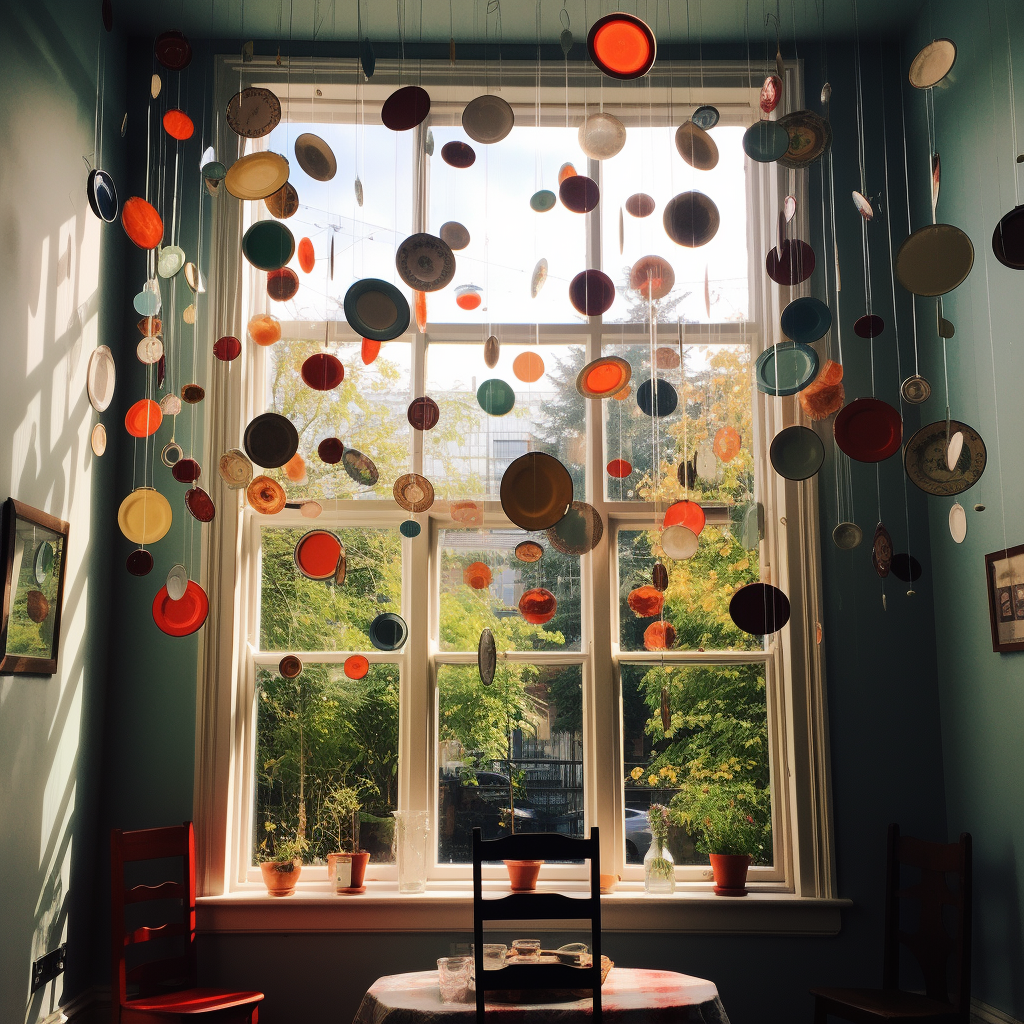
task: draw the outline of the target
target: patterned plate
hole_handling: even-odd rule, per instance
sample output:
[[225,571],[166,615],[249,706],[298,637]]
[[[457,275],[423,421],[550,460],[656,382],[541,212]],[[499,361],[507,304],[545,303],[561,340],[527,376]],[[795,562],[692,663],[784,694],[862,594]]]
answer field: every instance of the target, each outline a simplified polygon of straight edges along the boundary
[[455,276],[456,262],[452,250],[442,239],[428,233],[417,233],[407,238],[399,248],[396,257],[396,266],[403,281],[412,288],[424,292],[436,291],[449,285]]
[[981,436],[969,425],[951,420],[949,424],[950,436],[959,431],[963,436],[963,445],[958,459],[952,472],[948,469],[946,460],[947,444],[946,421],[940,420],[926,425],[918,430],[907,443],[904,458],[905,469],[911,481],[926,493],[939,496],[953,496],[966,491],[981,477],[987,465],[987,449]]
[[778,123],[785,129],[789,136],[789,146],[785,154],[778,158],[779,165],[784,167],[798,169],[806,167],[818,160],[832,143],[832,132],[827,120],[808,110],[802,110],[793,112],[779,119]]

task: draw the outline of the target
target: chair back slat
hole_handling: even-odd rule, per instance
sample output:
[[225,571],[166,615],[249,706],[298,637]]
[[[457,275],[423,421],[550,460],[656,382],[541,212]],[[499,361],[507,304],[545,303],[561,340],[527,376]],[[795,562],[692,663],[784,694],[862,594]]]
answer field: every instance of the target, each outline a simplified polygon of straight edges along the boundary
[[[593,1024],[601,1024],[601,934],[599,829],[593,826],[588,840],[549,834],[524,834],[483,842],[480,827],[473,830],[474,946],[477,1024],[484,1024],[485,995],[487,991],[529,989],[569,989],[590,988],[593,994]],[[577,968],[559,964],[511,964],[500,970],[483,971],[484,922],[496,920],[552,920],[590,920],[592,960],[590,968]],[[550,892],[511,893],[503,898],[482,898],[482,864],[488,861],[507,860],[590,860],[590,895],[586,899]]]
[[[971,835],[962,833],[957,843],[937,843],[900,835],[898,826],[894,824],[889,828],[886,898],[886,923],[883,980],[883,988],[891,990],[899,989],[899,950],[901,946],[907,949],[919,966],[928,997],[951,1005],[965,1024],[970,1015],[970,946],[972,899],[971,862]],[[901,927],[901,906],[916,906],[916,928]],[[902,878],[904,868],[918,872],[918,877],[904,885]],[[947,930],[944,910],[953,907],[953,932]],[[955,885],[950,887],[950,878],[956,875]]]
[[164,939],[185,934],[185,927],[180,923],[169,923],[153,927],[147,926],[140,927],[125,936],[125,945],[134,945],[159,939]]
[[[111,834],[111,940],[112,989],[111,1010],[113,1024],[120,1024],[123,1007],[128,1003],[127,987],[138,985],[140,996],[196,986],[195,908],[195,843],[192,822],[186,822],[179,826],[131,831],[113,830]],[[171,879],[125,888],[125,866],[137,862],[172,861],[167,874],[174,874],[173,860],[180,863],[180,880]],[[163,939],[169,943],[164,957],[139,963],[138,958],[147,942]],[[127,905],[152,904],[145,912],[148,919],[144,925],[130,926],[126,918]],[[128,950],[134,951],[131,960],[127,959]],[[154,864],[150,870],[164,866]]]
[[188,891],[185,885],[170,880],[153,886],[145,885],[136,885],[124,892],[124,904],[131,904],[154,900],[173,899],[187,899]]

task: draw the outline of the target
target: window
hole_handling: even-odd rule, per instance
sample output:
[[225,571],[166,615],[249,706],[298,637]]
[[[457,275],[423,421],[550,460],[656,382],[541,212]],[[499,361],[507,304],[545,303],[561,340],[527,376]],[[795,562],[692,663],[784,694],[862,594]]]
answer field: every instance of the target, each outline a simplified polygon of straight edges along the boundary
[[[514,829],[579,835],[600,824],[605,865],[636,884],[650,840],[649,807],[669,806],[678,882],[699,885],[710,875],[686,820],[708,791],[744,803],[761,839],[751,878],[767,886],[825,896],[829,885],[827,829],[819,671],[813,640],[816,563],[799,541],[814,525],[813,488],[782,484],[766,471],[764,439],[793,418],[795,402],[762,396],[753,386],[753,360],[775,338],[776,300],[761,286],[760,255],[771,243],[779,197],[804,185],[744,159],[739,139],[758,106],[744,69],[723,65],[707,76],[722,114],[716,171],[696,173],[677,156],[671,140],[699,80],[682,66],[653,74],[642,85],[601,82],[596,73],[504,66],[502,89],[516,111],[516,128],[501,144],[478,147],[475,169],[457,171],[439,159],[443,144],[459,138],[461,108],[484,88],[482,67],[423,67],[419,73],[432,98],[431,123],[397,136],[374,122],[399,70],[380,60],[372,81],[355,85],[328,62],[318,82],[323,100],[284,102],[286,119],[263,144],[284,150],[300,131],[316,131],[335,145],[340,170],[331,184],[314,183],[292,166],[301,206],[288,226],[313,240],[318,262],[292,301],[272,303],[260,272],[241,266],[241,318],[268,311],[282,319],[283,339],[271,348],[246,347],[243,373],[220,384],[240,412],[217,436],[233,447],[249,417],[273,409],[296,423],[304,466],[273,470],[293,505],[270,518],[244,508],[239,543],[229,520],[219,538],[228,576],[239,583],[236,677],[241,723],[229,744],[238,786],[225,805],[230,886],[254,879],[267,833],[305,836],[310,879],[341,838],[331,809],[339,788],[354,790],[360,802],[361,844],[372,852],[371,881],[391,879],[390,811],[429,809],[434,828],[431,885],[465,884],[473,826],[490,838]],[[451,219],[467,225],[471,243],[457,254],[457,284],[480,288],[480,306],[462,310],[452,287],[427,296],[427,332],[411,329],[368,362],[341,309],[347,286],[366,275],[396,282],[393,248],[418,226],[434,232]],[[565,554],[544,533],[528,535],[508,522],[498,501],[502,474],[529,450],[551,453],[569,469],[576,497],[598,511],[604,536],[590,555]],[[735,588],[767,577],[789,591],[795,610],[793,625],[766,641],[738,631],[727,612]],[[723,223],[713,244],[689,251],[666,239],[659,214],[668,198],[692,187],[716,197]],[[530,194],[556,185],[564,161],[599,181],[602,203],[590,216],[530,211]],[[345,583],[309,581],[294,568],[294,544],[310,528],[333,532],[347,552]],[[706,517],[698,552],[686,561],[666,558],[658,545],[666,509],[684,496],[700,503]],[[589,402],[574,387],[580,367],[603,353],[623,357],[633,370],[630,396]],[[577,125],[598,105],[622,118],[629,134],[623,153],[599,164],[579,152]],[[566,299],[569,279],[587,266],[608,272],[617,295],[605,317],[585,318]],[[671,260],[676,284],[653,304],[629,286],[631,264],[649,253]],[[325,346],[345,364],[345,381],[331,393],[311,392],[295,373],[304,358]],[[372,457],[379,477],[365,486],[316,454],[329,436]],[[392,482],[408,471],[424,474],[434,486],[434,506],[412,517],[392,500]],[[674,411],[655,420],[641,412],[635,394],[653,369],[679,396]],[[408,639],[395,651],[377,650],[369,626],[383,612],[398,612],[408,625]],[[476,398],[481,383],[495,378],[511,386],[515,401],[506,415],[487,415]],[[421,394],[439,403],[441,420],[428,432],[411,429],[405,408]],[[477,644],[485,626],[494,634],[499,659],[493,681],[485,687],[477,670]],[[669,571],[662,612],[636,598],[659,560]],[[553,615],[529,623],[519,611],[523,594],[541,588],[553,597]],[[625,197],[641,190],[656,198],[654,217],[619,219]],[[259,63],[246,68],[254,83],[285,91],[282,70]],[[224,214],[217,230],[232,232],[269,213],[254,202],[236,225]],[[548,280],[531,299],[530,276],[539,258],[548,259]],[[491,334],[500,342],[499,362],[488,369],[482,347]],[[526,538],[545,547],[539,562],[516,557]],[[296,679],[280,671],[286,654],[303,662]],[[523,355],[543,365],[533,375],[515,372]],[[323,506],[316,520],[302,518],[307,498]],[[398,530],[413,517],[422,529],[413,539]],[[793,729],[812,737],[807,748],[788,739]]]

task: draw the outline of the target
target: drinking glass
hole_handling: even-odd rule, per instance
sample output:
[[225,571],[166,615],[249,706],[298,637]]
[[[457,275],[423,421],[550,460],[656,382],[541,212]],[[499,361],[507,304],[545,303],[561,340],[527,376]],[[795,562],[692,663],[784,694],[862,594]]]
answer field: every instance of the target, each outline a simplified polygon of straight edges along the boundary
[[437,960],[441,1000],[445,1003],[467,1002],[472,979],[472,960],[468,957],[442,957]]
[[526,961],[538,960],[540,954],[541,942],[539,939],[515,939],[512,944],[512,948],[519,960]]
[[429,817],[427,811],[396,811],[391,813],[395,819],[394,839],[393,844],[398,867],[399,891],[403,893],[416,893],[425,891],[429,836]]

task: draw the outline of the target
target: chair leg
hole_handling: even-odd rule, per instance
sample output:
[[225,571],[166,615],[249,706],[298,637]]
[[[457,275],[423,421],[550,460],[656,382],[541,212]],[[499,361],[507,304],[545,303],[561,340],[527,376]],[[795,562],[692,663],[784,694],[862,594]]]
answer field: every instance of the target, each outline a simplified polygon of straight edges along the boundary
[[824,1004],[820,998],[816,997],[815,999],[814,1020],[814,1024],[827,1024],[828,1014]]

